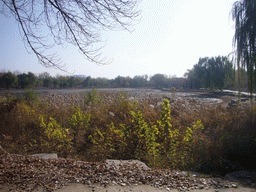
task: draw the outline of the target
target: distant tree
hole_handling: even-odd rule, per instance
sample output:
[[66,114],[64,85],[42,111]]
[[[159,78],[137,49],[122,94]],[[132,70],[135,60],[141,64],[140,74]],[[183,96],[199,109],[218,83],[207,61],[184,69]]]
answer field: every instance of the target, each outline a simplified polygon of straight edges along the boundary
[[[250,93],[254,92],[253,91],[253,85],[255,84],[256,74],[256,18],[256,0],[243,0],[241,1],[237,1],[233,4],[232,13],[233,19],[235,23],[234,48],[235,46],[236,53],[238,73],[240,73],[240,67],[246,68],[248,76],[248,84]],[[238,74],[238,78],[240,78],[240,74]]]
[[52,77],[45,77],[43,80],[43,86],[48,88],[52,86],[53,85],[53,81]]
[[225,88],[234,88],[235,86],[236,81],[235,78],[236,80],[235,76],[236,72],[234,68],[233,63],[228,60],[227,61],[225,64],[224,69],[225,74],[224,85]]
[[28,72],[27,77],[28,77],[29,85],[30,87],[34,87],[35,86],[38,79],[36,78],[38,77],[34,76],[36,75],[31,72]]
[[47,67],[53,67],[63,69],[63,66],[60,65],[60,60],[56,54],[49,55],[45,51],[55,45],[60,45],[68,43],[77,46],[79,50],[88,60],[101,64],[107,63],[104,59],[100,60],[98,53],[99,49],[92,49],[92,45],[101,42],[100,31],[102,29],[122,29],[129,30],[133,21],[138,17],[139,13],[136,9],[139,1],[135,0],[70,0],[34,0],[30,1],[20,0],[1,0],[2,4],[2,13],[7,14],[11,14],[17,21],[24,36],[24,41],[26,45],[37,57],[40,63],[41,64]]
[[194,85],[191,87],[196,87],[213,88],[213,89],[217,88],[221,90],[224,88],[226,82],[229,80],[229,84],[231,84],[231,80],[234,80],[234,71],[232,63],[225,57],[217,56],[219,57],[215,57],[207,58],[209,57],[199,58],[199,59],[198,63],[194,65],[192,70],[189,70],[187,74],[186,75],[192,83]]
[[187,71],[184,75],[184,76],[187,80],[187,85],[186,85],[188,89],[197,89],[201,87],[201,83],[200,80],[196,77],[196,73],[194,68],[192,69],[187,70]]
[[109,82],[108,79],[104,78],[101,78],[99,77],[93,80],[93,86],[96,87],[108,87],[109,86]]
[[91,78],[92,80],[91,76],[87,76],[83,82],[82,81],[83,86],[87,87],[91,86]]
[[132,87],[145,87],[147,84],[147,76],[143,75],[145,76],[134,76],[132,80],[131,79],[131,83]]
[[166,86],[170,88],[172,87],[179,88],[183,88],[181,87],[185,88],[186,86],[186,82],[187,82],[185,78],[180,78],[173,76],[169,78],[167,78],[167,83],[166,83],[167,85]]
[[52,82],[53,84],[53,79],[48,72],[44,72],[42,73],[41,73],[38,75],[38,79],[40,83],[40,85],[44,86],[45,87],[49,87],[53,85]]
[[24,73],[17,76],[18,78],[18,84],[21,88],[25,89],[23,88],[31,88],[35,86],[37,79],[37,78],[33,73],[29,72],[27,73],[29,74],[26,74]]
[[67,88],[68,87],[67,78],[68,77],[63,76],[59,76],[57,77],[59,82],[59,87],[62,88]]
[[118,87],[129,87],[130,77],[127,77],[119,76],[114,79],[114,84]]
[[165,85],[166,79],[165,75],[161,74],[157,74],[153,75],[150,79],[150,82],[157,88],[161,88]]
[[40,73],[38,76],[38,79],[42,80],[42,79],[51,77],[49,73],[47,72],[42,72],[44,73]]
[[0,78],[0,85],[2,88],[6,88],[7,89],[15,87],[17,85],[17,81],[18,79],[16,75],[11,72],[6,72],[8,73],[4,73]]
[[58,78],[53,78],[53,82],[52,82],[55,88],[59,88],[60,82]]
[[67,83],[68,85],[66,86],[70,87],[74,87],[76,84],[76,80],[74,76],[69,77],[67,79]]
[[222,57],[218,56],[220,57],[212,57],[210,58],[204,63],[206,72],[207,72],[207,79],[209,79],[210,85],[209,87],[217,88],[221,90],[221,92],[224,86],[225,74],[225,73],[224,69],[225,63],[227,59],[226,57]]

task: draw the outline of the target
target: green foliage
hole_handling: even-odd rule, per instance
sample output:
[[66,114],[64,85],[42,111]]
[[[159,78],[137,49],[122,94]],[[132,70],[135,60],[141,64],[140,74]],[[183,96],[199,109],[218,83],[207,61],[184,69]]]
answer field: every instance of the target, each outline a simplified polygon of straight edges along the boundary
[[140,111],[136,113],[132,111],[131,112],[131,113],[134,119],[132,121],[134,124],[134,133],[133,131],[134,136],[130,136],[135,139],[133,139],[133,143],[136,147],[135,152],[135,158],[146,162],[150,165],[155,167],[160,166],[160,158],[160,144],[156,142],[156,136],[159,132],[157,127],[154,125],[149,125],[144,121],[142,113]]
[[88,92],[86,97],[85,98],[85,104],[87,105],[91,104],[100,103],[102,99],[101,99],[100,95],[99,95],[97,90],[96,89],[92,89],[92,90]]
[[72,115],[68,120],[69,123],[72,129],[72,130],[76,131],[86,129],[89,127],[89,123],[90,121],[91,115],[90,113],[84,114],[81,110],[80,106],[76,107],[78,108],[73,108],[73,112],[74,111]]
[[184,136],[178,128],[174,129],[171,123],[169,101],[165,99],[163,102],[162,112],[161,113],[160,120],[157,121],[157,125],[150,125],[143,119],[143,115],[140,111],[136,112],[131,112],[133,119],[133,129],[127,134],[127,130],[125,135],[128,135],[130,136],[125,140],[132,139],[134,150],[134,157],[148,163],[150,166],[157,167],[170,167],[175,169],[184,168],[189,169],[189,166],[193,165],[194,159],[193,153],[194,153],[199,140],[200,131],[204,128],[200,119],[191,128],[187,127]]
[[6,100],[8,103],[12,101],[13,99],[14,101],[14,96],[11,94],[9,93],[5,95]]
[[130,77],[125,77],[119,76],[115,78],[114,81],[115,86],[120,87],[129,87],[129,83]]
[[86,141],[86,137],[88,137],[92,132],[89,125],[90,125],[90,121],[91,115],[88,111],[87,115],[82,112],[80,107],[79,106],[76,108],[72,108],[73,112],[73,113],[69,119],[68,117],[68,123],[71,129],[72,134],[73,136],[73,140],[72,142],[75,148],[76,149],[77,149],[81,148]]
[[193,69],[188,71],[187,76],[189,81],[195,85],[190,85],[193,87],[200,87],[212,89],[216,89],[217,88],[221,90],[225,87],[232,85],[234,85],[235,75],[234,71],[235,71],[232,64],[228,59],[227,57],[219,56],[218,57],[214,57],[208,58],[209,57],[201,58],[199,59],[198,63],[193,66]]
[[177,129],[173,129],[171,122],[171,118],[170,115],[171,111],[170,109],[169,102],[166,98],[163,102],[161,117],[159,121],[157,121],[159,129],[158,136],[157,134],[157,139],[161,147],[161,154],[166,156],[165,159],[171,167],[175,168],[178,163],[177,155],[177,151],[180,143],[179,140],[179,130]]
[[162,108],[161,117],[159,121],[158,120],[159,132],[159,136],[162,138],[166,138],[168,137],[172,127],[170,113],[171,113],[169,101],[166,99],[164,99]]
[[44,137],[41,138],[41,142],[40,140],[42,146],[45,151],[54,152],[58,152],[65,151],[65,152],[70,148],[70,144],[71,138],[69,134],[69,130],[65,128],[61,127],[61,126],[56,120],[51,117],[49,117],[49,120],[45,122],[43,116],[40,116],[39,119],[39,126],[43,129],[44,133]]
[[32,88],[36,85],[37,79],[37,77],[35,76],[36,75],[30,72],[27,73],[29,74],[26,74],[24,73],[17,76],[18,78],[18,83],[20,87],[24,89],[27,88]]
[[120,129],[116,128],[112,122],[109,126],[108,124],[106,131],[101,131],[100,129],[96,128],[93,134],[89,136],[89,138],[93,145],[91,148],[90,153],[91,157],[90,158],[94,160],[96,159],[100,160],[108,158],[114,158],[120,155],[125,152],[125,147],[126,149],[127,145],[124,140],[124,132]]
[[26,90],[25,90],[24,94],[24,98],[25,102],[29,104],[36,103],[39,101],[39,93],[37,93],[32,89],[28,89]]
[[[200,147],[201,141],[200,131],[204,129],[204,127],[200,119],[192,126],[192,128],[188,127],[183,138],[181,146],[182,147],[182,151],[180,151],[180,167],[184,168],[182,169],[196,168],[196,166],[195,165],[199,163],[198,160],[195,164],[195,158],[196,160],[198,158],[195,153],[197,147],[198,148],[197,151]],[[198,156],[200,155],[198,154],[197,154]]]
[[166,75],[160,74],[157,74],[153,75],[150,79],[150,81],[153,85],[154,86],[157,88],[160,88],[164,87],[165,84],[167,79],[165,76]]
[[11,88],[15,88],[16,84],[17,86],[18,79],[16,75],[10,72],[6,72],[8,73],[4,73],[1,77],[0,75],[0,87],[7,89]]

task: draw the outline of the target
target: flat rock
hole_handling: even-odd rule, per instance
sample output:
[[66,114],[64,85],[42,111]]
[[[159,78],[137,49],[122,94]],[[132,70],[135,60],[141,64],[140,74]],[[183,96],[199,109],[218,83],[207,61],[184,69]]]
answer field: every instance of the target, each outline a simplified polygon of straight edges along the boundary
[[112,167],[116,167],[114,168],[119,169],[120,165],[121,167],[123,166],[136,167],[141,168],[145,170],[149,170],[150,169],[145,163],[138,160],[116,160],[108,159],[106,160],[105,161],[106,165],[108,168]]
[[39,153],[41,154],[36,154],[30,155],[36,157],[43,159],[50,159],[50,158],[54,159],[58,159],[58,155],[55,153]]

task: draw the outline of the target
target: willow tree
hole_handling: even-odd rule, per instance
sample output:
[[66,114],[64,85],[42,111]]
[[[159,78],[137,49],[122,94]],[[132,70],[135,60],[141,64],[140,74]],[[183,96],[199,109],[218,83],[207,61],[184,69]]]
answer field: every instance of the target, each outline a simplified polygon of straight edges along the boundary
[[[255,60],[256,62],[256,48],[255,50],[256,44],[256,0],[244,0],[242,1],[237,1],[233,4],[232,13],[232,17],[235,23],[234,46],[236,50],[236,53],[238,72],[241,66],[246,69],[248,74],[248,88],[252,97],[253,88],[255,83],[256,65]],[[240,74],[237,75],[240,76]]]
[[56,45],[72,44],[78,47],[79,51],[90,61],[100,64],[104,64],[107,60],[101,59],[99,51],[102,46],[96,46],[100,48],[92,48],[96,45],[101,42],[101,36],[100,34],[102,29],[119,29],[130,30],[133,23],[138,18],[139,12],[137,10],[138,0],[0,0],[2,9],[1,12],[7,16],[13,16],[18,23],[20,27],[26,47],[29,50],[36,55],[40,63],[46,67],[53,67],[63,69],[60,58],[55,54],[46,54],[47,50],[54,47]]

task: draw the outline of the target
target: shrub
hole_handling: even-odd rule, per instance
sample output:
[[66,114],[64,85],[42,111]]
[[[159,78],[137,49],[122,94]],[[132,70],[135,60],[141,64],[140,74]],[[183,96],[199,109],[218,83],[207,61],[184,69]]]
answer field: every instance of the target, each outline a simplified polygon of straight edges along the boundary
[[96,89],[92,89],[92,90],[88,92],[86,97],[85,98],[85,104],[88,105],[98,103],[100,103],[102,99],[99,94],[97,90]]
[[38,124],[38,115],[34,109],[30,106],[26,104],[18,103],[10,110],[8,110],[2,113],[1,115],[0,128],[1,126],[0,137],[4,144],[3,144],[10,152],[14,152],[14,153],[18,152],[27,153],[31,151],[34,147],[34,142],[37,138],[37,137],[41,135],[40,131]]
[[71,129],[71,130],[73,136],[73,138],[72,142],[75,149],[80,150],[81,150],[81,148],[84,144],[86,141],[86,137],[87,137],[92,134],[92,132],[89,125],[91,116],[90,112],[89,111],[86,115],[82,112],[80,107],[79,106],[75,108],[73,107],[72,109],[73,113],[69,119],[68,117],[68,123]]
[[27,89],[26,91],[25,89],[24,95],[24,99],[27,104],[33,104],[38,102],[39,100],[39,93],[37,93],[32,89]]
[[57,152],[61,154],[63,156],[67,156],[67,154],[65,154],[70,148],[71,150],[70,144],[71,138],[69,132],[69,130],[65,128],[62,128],[60,124],[58,124],[56,120],[51,117],[50,117],[48,121],[45,121],[42,115],[39,118],[40,127],[43,129],[44,133],[43,137],[40,137],[40,142],[41,146],[45,151],[46,152]]
[[125,148],[128,146],[124,140],[124,135],[123,131],[115,127],[113,123],[111,123],[111,124],[107,126],[106,132],[101,132],[100,129],[96,128],[93,134],[89,136],[89,138],[93,145],[92,146],[90,150],[90,159],[93,160],[101,160],[109,158],[117,158],[121,156],[122,156],[122,154],[126,152]]
[[132,142],[135,146],[135,150],[134,154],[135,158],[143,161],[148,163],[150,166],[159,167],[161,162],[160,159],[161,159],[160,152],[160,144],[156,142],[156,135],[160,133],[156,125],[149,125],[144,121],[142,113],[140,111],[136,113],[132,111],[131,113],[134,119],[132,120],[134,129],[131,136],[128,138],[134,138]]

